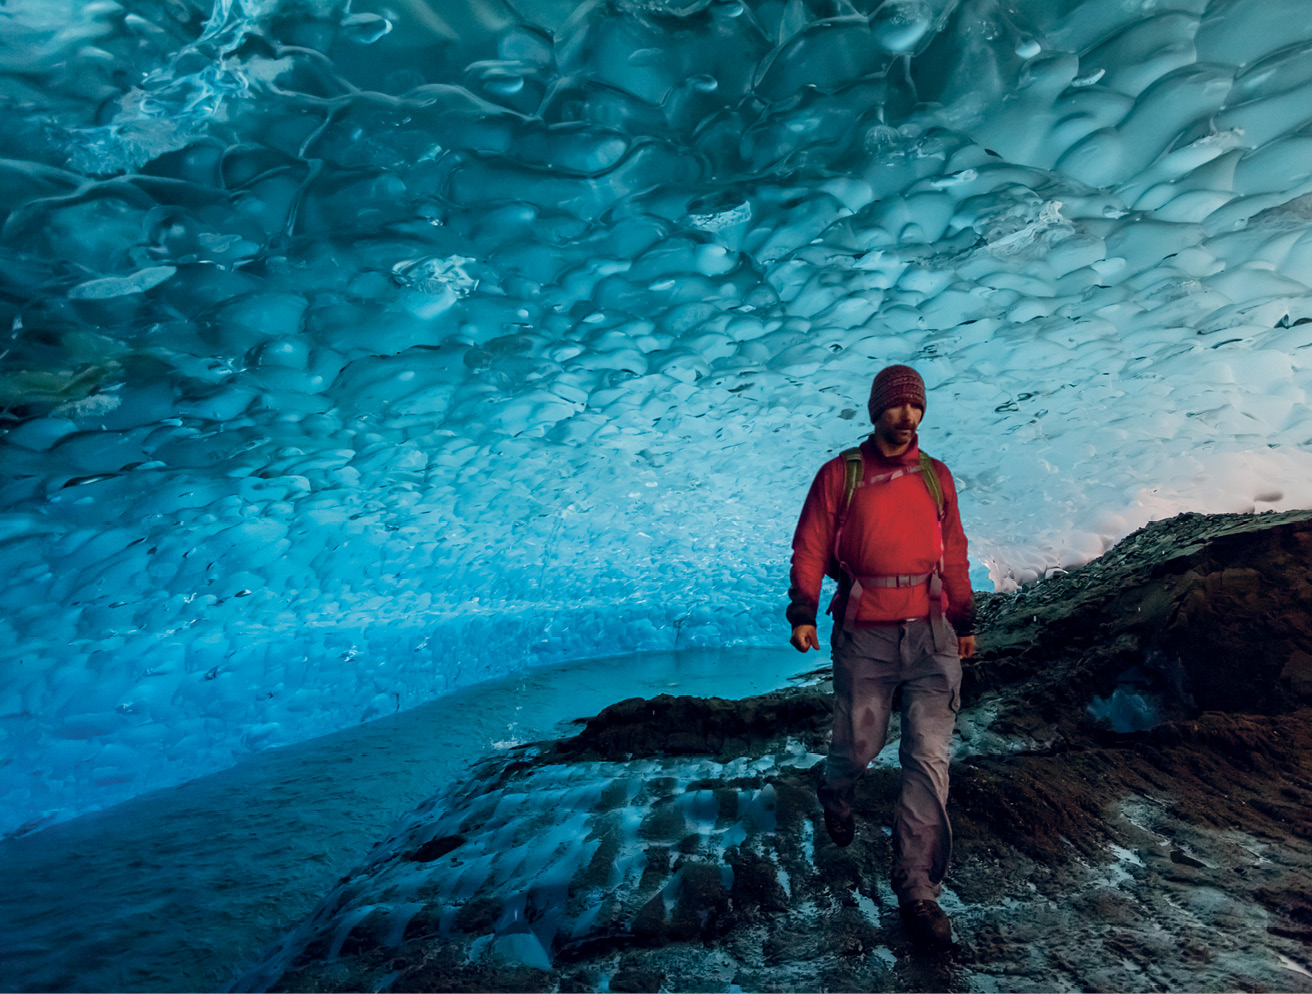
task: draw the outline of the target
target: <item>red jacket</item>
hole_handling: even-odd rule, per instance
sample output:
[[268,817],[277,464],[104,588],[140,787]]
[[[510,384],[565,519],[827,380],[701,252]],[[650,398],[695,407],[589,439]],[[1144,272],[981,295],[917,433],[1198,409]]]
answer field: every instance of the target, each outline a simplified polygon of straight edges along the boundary
[[[973,599],[968,577],[967,542],[961,524],[954,481],[948,468],[937,460],[931,460],[944,496],[944,516],[940,526],[933,499],[919,471],[855,490],[843,529],[840,557],[858,576],[929,573],[942,558],[943,608],[958,635],[973,633]],[[815,624],[822,581],[834,558],[834,536],[845,487],[845,464],[841,455],[827,462],[818,472],[808,494],[794,535],[788,620],[792,625]],[[912,587],[869,587],[863,591],[856,618],[857,624],[868,625],[929,616],[929,583]],[[919,462],[918,438],[903,455],[888,460],[869,438],[861,444],[865,479]],[[845,615],[848,581],[842,580],[828,611],[840,620]]]

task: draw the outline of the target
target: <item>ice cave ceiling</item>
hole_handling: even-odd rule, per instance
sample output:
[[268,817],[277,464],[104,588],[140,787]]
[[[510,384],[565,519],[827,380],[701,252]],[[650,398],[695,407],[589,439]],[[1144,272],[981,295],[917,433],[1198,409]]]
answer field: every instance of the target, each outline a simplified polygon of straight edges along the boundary
[[1312,5],[1303,0],[595,0],[217,0],[0,1],[0,322],[0,682],[0,832],[35,824],[231,763],[236,756],[415,704],[455,685],[543,661],[681,644],[780,639],[789,535],[803,493],[820,461],[863,435],[869,377],[887,362],[912,362],[931,391],[922,444],[956,471],[977,585],[1003,588],[1092,557],[1153,516],[1312,505]]

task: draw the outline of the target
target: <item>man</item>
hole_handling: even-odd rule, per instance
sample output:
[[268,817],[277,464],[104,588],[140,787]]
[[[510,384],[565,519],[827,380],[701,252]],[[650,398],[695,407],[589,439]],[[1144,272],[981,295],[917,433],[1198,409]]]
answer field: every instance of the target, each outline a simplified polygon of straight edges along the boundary
[[823,781],[818,791],[831,840],[843,847],[854,838],[854,787],[884,743],[895,691],[901,689],[901,788],[894,814],[892,883],[906,930],[919,946],[945,946],[951,942],[951,925],[937,901],[951,851],[951,829],[946,810],[950,745],[958,705],[962,658],[974,654],[973,601],[968,578],[967,544],[960,521],[954,479],[945,465],[920,454],[917,431],[927,405],[923,379],[907,365],[892,365],[874,378],[868,408],[875,430],[861,446],[824,464],[811,486],[794,537],[788,619],[792,626],[791,643],[801,652],[819,648],[815,618],[824,574],[837,576],[840,589],[827,609],[836,618],[832,637],[834,725]]

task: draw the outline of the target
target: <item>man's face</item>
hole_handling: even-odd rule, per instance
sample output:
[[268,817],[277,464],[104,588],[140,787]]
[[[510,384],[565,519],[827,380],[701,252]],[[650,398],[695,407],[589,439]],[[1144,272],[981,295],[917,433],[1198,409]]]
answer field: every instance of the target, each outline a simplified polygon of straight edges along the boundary
[[909,404],[884,409],[875,425],[876,436],[892,448],[905,446],[911,442],[923,416],[923,410],[917,406]]

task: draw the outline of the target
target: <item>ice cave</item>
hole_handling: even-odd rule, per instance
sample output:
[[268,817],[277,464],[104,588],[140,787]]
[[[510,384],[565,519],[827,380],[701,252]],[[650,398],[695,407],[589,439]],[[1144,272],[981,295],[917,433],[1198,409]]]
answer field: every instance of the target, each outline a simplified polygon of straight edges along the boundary
[[[710,700],[775,690],[800,670],[783,619],[792,528],[816,467],[871,430],[864,403],[873,373],[890,362],[914,365],[929,391],[922,444],[954,471],[976,588],[1012,603],[1101,561],[1125,537],[1172,517],[1312,509],[1312,4],[1305,0],[0,0],[0,438],[0,874],[6,878],[0,990],[178,990],[277,984],[294,942],[259,960],[401,816],[481,756],[561,734],[554,725],[669,686]],[[553,989],[754,989],[764,976],[698,960],[698,988],[667,964],[565,970],[564,929],[594,921],[507,898],[466,953],[552,976]],[[1162,989],[1187,983],[1144,952],[1140,974],[985,971],[919,975],[869,938],[852,957],[882,989]],[[1244,914],[1288,946],[1208,954],[1204,990],[1250,974],[1263,989],[1312,990],[1312,905]],[[1112,683],[1093,683],[1080,720],[1143,736],[1168,716],[1119,661]],[[300,819],[295,864],[224,882],[221,873],[292,843],[264,827],[235,828],[257,803],[232,800],[280,762],[277,776],[311,785],[265,796],[263,818]],[[783,824],[784,785],[741,793],[731,869],[746,880],[746,838]],[[706,838],[718,830],[702,766],[660,771]],[[424,989],[407,968],[282,979],[320,989]],[[1312,643],[1294,634],[1271,672],[1307,704]],[[335,964],[382,897],[343,910],[316,956]],[[533,828],[577,862],[592,823],[563,815]],[[394,897],[376,945],[410,942],[422,901]],[[1022,750],[981,718],[962,721],[963,755]],[[1097,886],[1120,886],[1152,869],[1123,837]],[[1212,865],[1201,837],[1169,846],[1176,874]],[[778,747],[778,768],[807,766],[823,746],[800,736]],[[1312,857],[1296,823],[1297,858],[1262,857],[1308,884]],[[531,786],[564,806],[596,802],[572,781]],[[715,777],[774,776],[717,752]],[[537,856],[488,874],[509,896]],[[613,863],[614,883],[650,871],[649,852]],[[857,979],[801,972],[783,983],[842,986]],[[538,973],[465,980],[511,990]],[[369,782],[368,793],[323,801],[343,781]],[[1157,823],[1132,805],[1120,814],[1145,834]],[[1280,633],[1298,598],[1263,615]],[[859,888],[854,915],[880,896]]]

